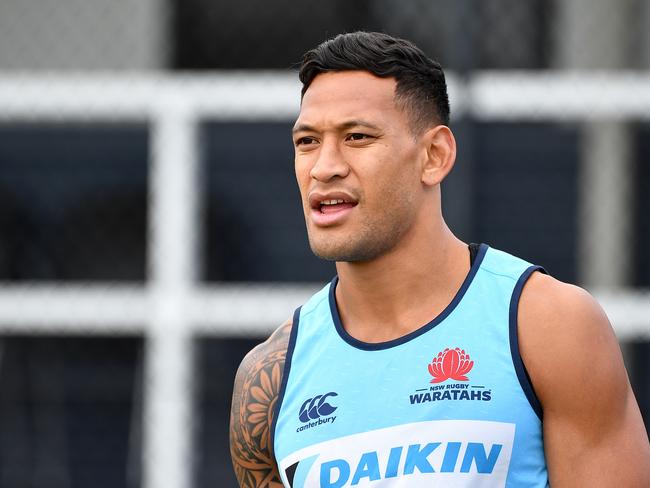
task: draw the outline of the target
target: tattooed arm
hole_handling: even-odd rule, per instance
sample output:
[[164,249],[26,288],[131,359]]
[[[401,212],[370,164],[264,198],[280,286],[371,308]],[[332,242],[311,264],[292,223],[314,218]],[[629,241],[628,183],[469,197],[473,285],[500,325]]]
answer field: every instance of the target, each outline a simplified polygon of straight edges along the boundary
[[291,319],[274,332],[267,340],[250,351],[241,363],[235,379],[230,422],[230,447],[233,466],[241,488],[279,488],[283,487],[273,456],[270,430],[278,397],[289,339],[291,328]]

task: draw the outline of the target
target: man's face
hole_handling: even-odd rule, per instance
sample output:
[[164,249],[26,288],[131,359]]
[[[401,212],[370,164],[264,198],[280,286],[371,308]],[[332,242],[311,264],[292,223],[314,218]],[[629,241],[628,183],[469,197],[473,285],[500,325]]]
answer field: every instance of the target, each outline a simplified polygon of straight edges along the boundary
[[363,71],[345,71],[319,74],[313,81],[304,95],[299,116],[294,127],[295,171],[301,194],[310,244],[313,252],[321,258],[338,261],[366,261],[377,257],[394,248],[413,224],[422,195],[421,174],[421,159],[426,151],[412,131],[406,114],[394,104],[395,82],[394,78],[380,78]]

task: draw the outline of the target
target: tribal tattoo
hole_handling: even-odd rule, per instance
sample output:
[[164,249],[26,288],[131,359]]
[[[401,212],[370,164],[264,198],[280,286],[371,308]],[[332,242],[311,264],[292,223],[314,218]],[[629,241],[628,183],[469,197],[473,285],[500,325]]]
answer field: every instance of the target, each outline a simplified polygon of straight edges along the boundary
[[241,488],[279,488],[283,487],[272,453],[272,441],[270,431],[278,398],[291,327],[291,320],[275,331],[268,340],[255,348],[245,357],[240,366],[235,380],[230,423],[230,447],[233,466]]

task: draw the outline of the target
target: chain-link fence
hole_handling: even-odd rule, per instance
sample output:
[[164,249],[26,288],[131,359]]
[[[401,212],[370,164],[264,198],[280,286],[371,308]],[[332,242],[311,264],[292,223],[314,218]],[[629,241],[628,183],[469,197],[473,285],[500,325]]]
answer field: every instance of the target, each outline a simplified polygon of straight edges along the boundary
[[0,487],[133,487],[156,488],[235,486],[227,450],[228,412],[233,375],[242,356],[335,272],[332,265],[310,256],[293,175],[289,130],[298,108],[299,84],[290,70],[305,49],[336,33],[360,28],[382,30],[411,39],[448,67],[454,129],[459,142],[458,164],[442,192],[449,225],[466,241],[483,241],[544,265],[554,276],[586,286],[600,298],[619,335],[643,415],[650,415],[646,337],[650,328],[650,195],[650,33],[650,4],[641,0],[424,1],[294,2],[209,2],[205,0],[128,2],[3,0],[0,9]]

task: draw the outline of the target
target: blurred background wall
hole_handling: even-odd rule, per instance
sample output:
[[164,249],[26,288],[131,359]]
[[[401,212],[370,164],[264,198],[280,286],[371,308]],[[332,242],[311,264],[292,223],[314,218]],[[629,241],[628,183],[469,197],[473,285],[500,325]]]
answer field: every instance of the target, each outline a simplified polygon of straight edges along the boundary
[[304,51],[336,33],[361,29],[384,31],[413,40],[449,72],[453,124],[460,150],[457,166],[442,190],[449,225],[464,241],[485,242],[545,266],[556,277],[584,285],[602,301],[618,335],[647,426],[650,418],[650,294],[650,73],[650,3],[643,0],[381,0],[288,2],[181,0],[0,0],[0,487],[137,487],[156,488],[235,486],[228,453],[228,410],[234,373],[241,358],[335,272],[332,264],[319,261],[309,252],[293,171],[289,130],[297,112],[299,89],[293,69]]

